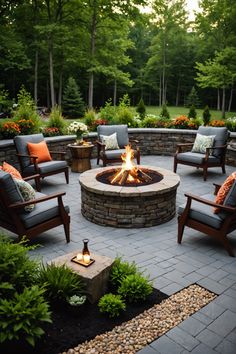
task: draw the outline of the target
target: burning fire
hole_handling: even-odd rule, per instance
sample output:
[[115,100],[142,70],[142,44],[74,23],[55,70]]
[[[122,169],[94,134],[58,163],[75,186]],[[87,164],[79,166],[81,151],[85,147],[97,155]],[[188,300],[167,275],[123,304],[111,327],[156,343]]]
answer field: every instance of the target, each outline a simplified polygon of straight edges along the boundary
[[125,147],[126,151],[121,156],[123,162],[122,165],[121,170],[118,171],[112,178],[110,182],[112,184],[117,183],[123,186],[126,182],[131,183],[141,183],[145,180],[146,181],[150,181],[152,177],[150,177],[135,165],[133,161],[134,156],[134,152],[129,144]]

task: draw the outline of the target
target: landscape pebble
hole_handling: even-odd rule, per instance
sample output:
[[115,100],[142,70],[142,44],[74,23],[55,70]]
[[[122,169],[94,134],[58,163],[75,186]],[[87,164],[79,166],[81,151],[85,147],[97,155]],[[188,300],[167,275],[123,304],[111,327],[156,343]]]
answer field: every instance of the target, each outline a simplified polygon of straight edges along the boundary
[[129,321],[124,323],[103,334],[97,336],[93,339],[85,342],[77,346],[73,349],[63,352],[62,354],[119,354],[134,354],[156,339],[161,336],[207,304],[213,300],[216,296],[215,294],[195,284],[194,284],[171,296],[167,299],[140,314]]

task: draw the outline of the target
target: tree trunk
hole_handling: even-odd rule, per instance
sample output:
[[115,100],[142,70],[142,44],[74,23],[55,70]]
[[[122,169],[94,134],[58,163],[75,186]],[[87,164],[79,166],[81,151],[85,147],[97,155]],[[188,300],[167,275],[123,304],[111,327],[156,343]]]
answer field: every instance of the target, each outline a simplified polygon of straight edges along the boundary
[[47,107],[50,107],[50,99],[49,88],[49,84],[47,79],[46,86],[47,100]]
[[58,105],[61,106],[62,102],[62,87],[63,77],[62,68],[59,75],[59,84],[58,99]]
[[52,44],[51,33],[48,40],[49,62],[49,68],[50,84],[51,102],[51,106],[54,107],[55,103],[54,83],[53,65],[53,57],[52,48]]
[[232,101],[233,95],[233,89],[231,86],[230,97],[228,105],[228,112],[232,111],[231,110]]
[[36,107],[38,104],[38,49],[36,49],[35,54],[35,60],[34,77],[34,100]]
[[166,44],[165,35],[164,33],[163,46],[163,61],[162,78],[162,105],[165,104],[165,90],[166,86],[165,79],[165,73],[166,57]]
[[116,106],[117,102],[117,82],[118,81],[114,80],[114,86],[113,101],[113,105]]
[[222,98],[222,117],[224,120],[225,116],[225,87],[223,87]]
[[179,104],[179,98],[180,84],[180,79],[178,78],[177,88],[176,95],[176,103],[175,101],[176,108]]
[[220,108],[220,89],[217,89],[217,109],[219,112]]
[[160,72],[159,87],[159,107],[163,106],[162,105],[162,83],[161,72]]
[[[93,65],[93,60],[95,53],[95,49],[96,31],[96,9],[94,8],[91,27],[91,40],[90,47],[91,53],[90,51],[91,57],[91,65]],[[93,91],[94,79],[94,75],[93,71],[90,72],[89,81],[88,102],[89,109],[92,109],[93,107]]]

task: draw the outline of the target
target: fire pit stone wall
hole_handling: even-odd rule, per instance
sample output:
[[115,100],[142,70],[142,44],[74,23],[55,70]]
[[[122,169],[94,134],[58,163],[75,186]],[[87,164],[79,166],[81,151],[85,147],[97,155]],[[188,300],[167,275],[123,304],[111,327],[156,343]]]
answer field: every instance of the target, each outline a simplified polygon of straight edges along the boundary
[[143,227],[148,227],[164,223],[170,220],[175,216],[176,210],[176,191],[180,181],[179,176],[172,172],[164,169],[151,166],[144,167],[155,171],[163,175],[163,179],[159,182],[148,185],[135,187],[126,187],[110,185],[99,182],[96,178],[98,174],[111,168],[111,167],[100,168],[87,171],[80,175],[81,193],[81,210],[84,217],[90,221],[104,226],[108,226],[128,228]]

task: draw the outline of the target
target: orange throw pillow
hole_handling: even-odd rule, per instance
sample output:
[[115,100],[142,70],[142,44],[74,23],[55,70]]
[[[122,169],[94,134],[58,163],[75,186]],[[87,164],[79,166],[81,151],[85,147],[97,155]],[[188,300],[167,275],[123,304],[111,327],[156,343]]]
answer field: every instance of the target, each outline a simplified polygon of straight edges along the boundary
[[27,144],[28,150],[30,155],[36,156],[38,157],[37,161],[38,163],[50,161],[52,160],[51,156],[46,143],[47,142],[43,141],[39,143],[32,143],[28,142]]
[[14,178],[22,180],[23,179],[19,171],[11,165],[6,162],[3,162],[2,168],[1,169],[6,172],[12,175],[13,178],[14,176]]
[[[225,199],[229,191],[233,184],[236,179],[236,172],[233,172],[225,181],[221,187],[220,188],[217,194],[215,199],[215,203],[223,205]],[[214,213],[218,213],[220,212],[220,208],[214,208]]]

